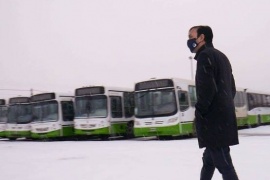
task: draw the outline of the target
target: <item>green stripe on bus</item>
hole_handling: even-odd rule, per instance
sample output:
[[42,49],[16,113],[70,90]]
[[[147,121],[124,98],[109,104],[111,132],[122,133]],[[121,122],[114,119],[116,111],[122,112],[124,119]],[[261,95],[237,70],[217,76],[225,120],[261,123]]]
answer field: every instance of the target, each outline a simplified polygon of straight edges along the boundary
[[[43,133],[33,133],[32,131],[31,137],[35,139],[44,139],[48,138],[63,137],[70,137],[74,135],[74,127],[70,126],[66,126],[62,128],[62,129],[54,131]],[[60,132],[63,131],[63,133]]]
[[31,131],[5,131],[5,134],[7,138],[22,138],[20,137],[30,138],[31,136]]
[[4,138],[5,136],[6,138],[5,131],[1,131],[3,132],[0,132],[0,137]]
[[160,127],[148,127],[138,128],[134,128],[134,133],[136,137],[149,136],[173,136],[184,135],[188,135],[193,133],[193,123],[186,123],[178,125],[180,124],[170,126]]
[[87,130],[75,129],[75,134],[78,135],[108,135],[109,133],[109,128],[107,127],[103,128],[90,130]]
[[78,135],[122,135],[126,133],[127,131],[127,122],[121,122],[119,123],[115,122],[115,123],[110,126],[111,127],[102,128],[87,130],[75,129],[75,134]]

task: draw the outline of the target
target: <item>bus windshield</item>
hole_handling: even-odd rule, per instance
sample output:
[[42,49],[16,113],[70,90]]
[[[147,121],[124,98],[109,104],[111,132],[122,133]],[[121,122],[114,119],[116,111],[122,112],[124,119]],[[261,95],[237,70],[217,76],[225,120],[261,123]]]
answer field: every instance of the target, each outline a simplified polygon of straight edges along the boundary
[[8,123],[16,123],[23,124],[30,123],[32,118],[32,114],[31,105],[29,104],[15,104],[17,105],[13,105],[9,106],[8,111]]
[[177,111],[176,100],[175,93],[173,89],[165,89],[161,90],[149,91],[140,92],[136,92],[135,94],[136,114],[135,112],[136,117],[140,118],[153,117],[166,116],[175,114]]
[[98,95],[96,96],[91,96],[77,97],[75,100],[76,105],[75,114],[75,118],[85,118],[96,117],[101,118],[107,117],[107,97],[104,95]]
[[49,101],[45,102],[41,102],[32,104],[33,118],[33,122],[46,121],[57,121],[58,119],[58,105],[57,101]]
[[0,106],[0,123],[6,123],[7,121],[7,107],[5,106]]

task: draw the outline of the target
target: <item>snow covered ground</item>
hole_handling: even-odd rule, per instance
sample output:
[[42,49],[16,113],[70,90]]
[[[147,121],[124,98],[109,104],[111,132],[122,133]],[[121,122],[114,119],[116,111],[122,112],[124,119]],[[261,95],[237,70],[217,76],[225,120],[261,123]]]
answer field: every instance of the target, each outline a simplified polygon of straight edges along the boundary
[[[0,169],[0,178],[3,180],[195,180],[199,179],[200,169],[202,164],[201,157],[204,149],[198,149],[196,138],[163,141],[152,139],[113,140],[109,141],[66,141],[44,142],[14,141],[0,140],[0,160],[1,164]],[[263,126],[255,128],[242,130],[239,131],[240,145],[231,147],[231,153],[234,164],[240,180],[270,180],[270,154],[270,126]],[[222,180],[221,176],[216,169],[213,180]]]

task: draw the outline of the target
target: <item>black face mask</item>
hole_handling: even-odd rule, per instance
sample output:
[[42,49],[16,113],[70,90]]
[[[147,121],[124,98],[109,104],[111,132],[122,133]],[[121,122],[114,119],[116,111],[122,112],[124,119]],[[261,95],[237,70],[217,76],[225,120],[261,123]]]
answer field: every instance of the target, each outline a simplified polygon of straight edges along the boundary
[[196,41],[197,38],[192,38],[194,39],[190,39],[187,41],[187,45],[191,52],[193,53],[194,49],[197,47],[198,43]]

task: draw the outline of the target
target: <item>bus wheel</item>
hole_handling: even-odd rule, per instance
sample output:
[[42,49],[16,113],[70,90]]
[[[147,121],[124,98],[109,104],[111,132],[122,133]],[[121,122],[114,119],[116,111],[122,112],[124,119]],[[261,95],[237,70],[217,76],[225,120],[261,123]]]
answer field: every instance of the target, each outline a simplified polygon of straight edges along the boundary
[[158,140],[173,140],[173,136],[167,135],[163,135],[165,136],[157,136]]
[[109,140],[109,137],[111,136],[107,135],[103,135],[99,138],[101,138],[101,140],[105,141]]
[[13,141],[17,139],[18,138],[7,138],[11,141]]

